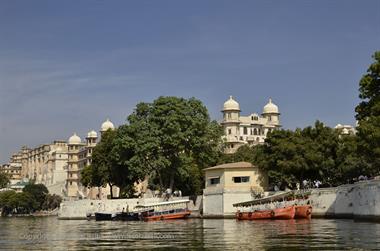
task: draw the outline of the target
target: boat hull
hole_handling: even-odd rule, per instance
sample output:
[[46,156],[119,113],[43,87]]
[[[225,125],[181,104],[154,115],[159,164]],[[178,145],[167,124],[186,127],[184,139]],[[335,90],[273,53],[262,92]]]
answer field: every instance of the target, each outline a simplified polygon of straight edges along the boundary
[[109,213],[95,213],[95,220],[98,221],[109,221],[113,220],[114,216],[113,214]]
[[293,219],[295,215],[295,209],[294,205],[289,207],[281,208],[270,210],[257,210],[253,212],[237,212],[235,217],[239,220],[251,220],[272,219]]
[[166,220],[177,219],[184,219],[190,216],[191,212],[192,211],[188,210],[186,211],[180,212],[168,214],[155,215],[143,216],[143,220],[148,221]]
[[312,208],[310,205],[298,205],[300,206],[295,206],[295,218],[304,218],[309,219],[311,218]]

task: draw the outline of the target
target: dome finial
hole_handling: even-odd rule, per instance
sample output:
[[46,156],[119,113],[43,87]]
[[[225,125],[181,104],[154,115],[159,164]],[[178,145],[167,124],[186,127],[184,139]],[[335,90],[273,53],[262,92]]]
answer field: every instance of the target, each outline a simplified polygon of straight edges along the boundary
[[270,96],[269,101],[269,103],[272,103],[272,98]]
[[230,95],[228,100],[224,103],[223,108],[222,112],[223,111],[225,111],[229,110],[234,111],[239,111],[240,113],[240,108],[239,103],[235,100],[234,100],[232,95]]

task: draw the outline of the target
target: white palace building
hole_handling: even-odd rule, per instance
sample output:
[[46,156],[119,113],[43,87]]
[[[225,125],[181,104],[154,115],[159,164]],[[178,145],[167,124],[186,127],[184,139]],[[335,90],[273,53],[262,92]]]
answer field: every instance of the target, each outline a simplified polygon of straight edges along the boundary
[[222,111],[223,115],[223,119],[221,123],[225,134],[224,139],[226,143],[225,153],[233,153],[241,146],[245,144],[255,145],[257,144],[264,143],[267,133],[281,127],[279,117],[280,115],[278,107],[269,98],[269,102],[264,106],[262,114],[253,113],[247,116],[241,116],[240,113],[241,112],[239,103],[231,96],[224,104]]

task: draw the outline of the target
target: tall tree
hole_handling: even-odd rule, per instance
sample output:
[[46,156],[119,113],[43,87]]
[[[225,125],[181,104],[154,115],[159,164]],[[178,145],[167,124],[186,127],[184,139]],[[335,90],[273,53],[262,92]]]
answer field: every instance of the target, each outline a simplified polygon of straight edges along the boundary
[[114,130],[109,129],[109,130],[102,133],[101,139],[99,143],[94,147],[92,154],[92,164],[84,168],[81,173],[81,183],[86,186],[93,187],[99,187],[109,185],[110,189],[111,198],[113,198],[113,187],[115,183],[113,179],[114,176],[113,171],[116,165],[114,160],[111,155],[114,144],[116,138],[117,132]]
[[5,173],[0,171],[0,188],[3,188],[7,187],[10,182],[9,177],[9,175]]
[[109,130],[103,133],[101,140],[97,146],[95,146],[92,155],[92,164],[84,168],[81,173],[81,183],[86,186],[91,187],[99,187],[109,185],[110,189],[111,198],[113,198],[113,187],[115,186],[119,187],[122,195],[132,196],[134,192],[133,187],[134,183],[140,181],[144,178],[145,174],[139,167],[136,167],[131,164],[130,160],[134,154],[135,147],[132,140],[129,135],[128,130],[128,126],[124,125],[115,130]]
[[134,155],[130,160],[131,165],[144,169],[150,174],[150,179],[154,181],[160,190],[178,188],[189,193],[193,193],[200,192],[201,180],[202,175],[201,170],[205,167],[216,163],[220,154],[220,146],[222,131],[221,127],[214,121],[210,121],[207,109],[200,101],[194,98],[187,99],[175,97],[160,97],[152,103],[141,103],[137,105],[135,111],[128,118],[129,123],[128,130],[128,137],[120,143],[127,144],[132,144],[135,150]]
[[373,56],[374,62],[369,67],[366,74],[361,78],[359,86],[359,98],[362,100],[356,108],[356,118],[358,121],[359,125],[357,129],[357,134],[359,138],[358,152],[365,157],[369,167],[367,170],[367,175],[380,175],[380,51],[376,51]]

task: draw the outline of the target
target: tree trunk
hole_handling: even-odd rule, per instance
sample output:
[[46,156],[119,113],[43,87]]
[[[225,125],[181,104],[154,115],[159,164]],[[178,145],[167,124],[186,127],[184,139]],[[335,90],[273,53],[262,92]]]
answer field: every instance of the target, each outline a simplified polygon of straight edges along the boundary
[[175,171],[171,172],[170,177],[170,186],[169,186],[171,193],[173,193],[174,181],[174,172]]
[[110,188],[110,196],[112,200],[113,198],[113,188],[112,190],[113,186],[110,182],[109,184]]

